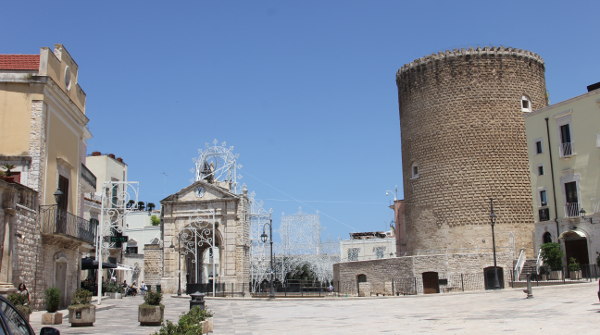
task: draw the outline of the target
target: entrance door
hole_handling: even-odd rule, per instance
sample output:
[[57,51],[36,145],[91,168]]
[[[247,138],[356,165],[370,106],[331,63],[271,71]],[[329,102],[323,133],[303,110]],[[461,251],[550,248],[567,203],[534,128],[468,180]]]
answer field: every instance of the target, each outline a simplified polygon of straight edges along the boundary
[[567,213],[569,217],[575,217],[579,216],[578,198],[577,193],[577,184],[574,180],[573,182],[569,182],[564,184],[565,192],[566,197]]
[[587,243],[587,239],[573,233],[566,236],[564,242],[565,244],[567,264],[571,258],[575,258],[577,262],[581,265],[582,269],[585,269],[584,265],[589,264],[589,260]]
[[[493,266],[489,266],[491,267],[484,268],[485,288],[487,290],[491,289],[495,289],[495,278],[496,274],[495,270]],[[504,281],[503,270],[501,267],[497,267],[497,271],[498,281],[499,288],[504,288]]]
[[438,293],[440,292],[439,285],[439,277],[437,272],[426,272],[422,274],[423,284],[423,289],[425,294]]
[[60,307],[63,308],[68,305],[67,298],[67,285],[66,281],[67,263],[63,262],[55,262],[55,283],[56,287],[60,290]]

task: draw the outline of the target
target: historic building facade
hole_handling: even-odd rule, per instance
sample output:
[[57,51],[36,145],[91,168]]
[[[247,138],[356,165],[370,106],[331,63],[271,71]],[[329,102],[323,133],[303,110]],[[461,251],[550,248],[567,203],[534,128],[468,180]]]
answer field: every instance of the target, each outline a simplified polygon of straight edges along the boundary
[[[243,190],[241,194],[236,194],[228,183],[208,178],[196,182],[162,200],[161,205],[162,210],[163,244],[160,257],[156,257],[155,246],[145,245],[145,258],[146,282],[151,285],[161,284],[163,291],[173,293],[181,289],[184,293],[187,287],[194,291],[200,287],[210,291],[213,280],[218,287],[226,286],[226,290],[242,294],[248,291],[249,275],[249,250],[250,246],[249,233],[249,202],[247,190]],[[156,272],[156,261],[162,262],[160,283],[151,279],[152,274]],[[200,286],[189,286],[195,284]],[[149,257],[154,259],[149,261]]]
[[532,185],[533,203],[533,213],[535,220],[535,230],[534,243],[537,251],[544,242],[560,242],[565,252],[563,264],[567,265],[567,260],[573,257],[581,264],[596,264],[596,258],[600,252],[600,228],[597,224],[600,219],[600,172],[597,168],[600,164],[600,109],[600,83],[588,87],[588,93],[534,111],[525,115]]
[[[533,256],[532,232],[534,227],[531,209],[531,192],[523,112],[545,107],[547,103],[543,61],[540,56],[529,51],[509,48],[480,48],[442,52],[421,58],[403,66],[396,75],[399,96],[403,169],[404,199],[394,202],[397,226],[397,254],[405,257],[410,265],[402,269],[403,273],[420,279],[424,292],[440,292],[438,278],[449,278],[454,273],[464,271],[485,274],[486,281],[494,264],[491,221],[495,223],[495,247],[501,282],[509,278],[512,262],[522,250],[529,257]],[[341,281],[353,280],[344,264],[340,264],[337,278]],[[353,276],[357,275],[359,264],[349,263],[355,269]],[[376,274],[368,269],[362,275]]]
[[88,119],[85,114],[85,94],[78,84],[78,66],[63,45],[56,45],[54,49],[42,48],[39,55],[0,55],[0,164],[10,166],[12,180],[36,191],[40,207],[38,221],[39,228],[34,234],[41,234],[41,247],[34,252],[38,255],[36,266],[42,269],[34,277],[20,278],[28,287],[35,288],[33,295],[36,304],[41,301],[41,293],[48,287],[58,287],[61,291],[61,305],[65,306],[69,302],[73,292],[79,287],[81,260],[82,255],[88,254],[94,242],[96,226],[82,218],[84,209],[83,194],[95,191],[95,178],[85,166],[86,142],[91,136],[87,128]]

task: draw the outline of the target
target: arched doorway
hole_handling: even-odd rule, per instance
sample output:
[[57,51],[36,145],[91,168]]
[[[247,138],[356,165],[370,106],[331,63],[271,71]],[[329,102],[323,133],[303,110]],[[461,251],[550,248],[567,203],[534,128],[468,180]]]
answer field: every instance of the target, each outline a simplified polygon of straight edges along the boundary
[[[484,268],[484,276],[485,282],[484,280],[485,289],[488,290],[492,289],[496,289],[495,284],[495,275],[496,277],[495,268],[491,266],[489,267]],[[503,268],[499,267],[497,267],[497,271],[498,281],[499,288],[504,288],[504,281]]]
[[575,229],[561,233],[560,237],[564,242],[566,259],[568,265],[568,261],[572,258],[576,258],[575,259],[578,263],[583,266],[589,264],[589,257],[588,252],[587,237],[585,233],[579,230]]
[[439,284],[439,277],[437,272],[424,272],[423,274],[422,272],[423,286],[423,290],[424,294],[440,293]]
[[184,265],[182,270],[185,274],[186,286],[186,292],[213,292],[213,279],[217,284],[220,272],[220,247],[222,239],[219,233],[216,229],[218,225],[206,222],[194,222],[182,229],[179,235],[180,250]]
[[357,293],[360,292],[360,283],[365,282],[367,282],[367,276],[364,274],[360,274],[356,276],[357,280]]

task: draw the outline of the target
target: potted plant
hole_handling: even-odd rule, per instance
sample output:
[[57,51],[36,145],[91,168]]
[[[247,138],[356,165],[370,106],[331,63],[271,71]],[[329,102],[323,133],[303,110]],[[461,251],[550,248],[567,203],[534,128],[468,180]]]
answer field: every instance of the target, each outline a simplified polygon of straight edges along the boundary
[[123,289],[121,285],[115,282],[111,282],[106,285],[106,293],[108,293],[109,297],[113,299],[122,299],[122,291]]
[[47,313],[42,314],[42,324],[62,324],[62,313],[57,312],[59,307],[60,299],[60,291],[57,287],[52,287],[45,290],[45,305]]
[[96,305],[91,304],[92,294],[90,291],[80,288],[76,290],[71,302],[71,305],[68,306],[69,316],[69,321],[72,327],[83,326],[92,326],[95,321],[95,313]]
[[32,312],[31,308],[28,306],[27,297],[24,295],[17,293],[13,293],[9,295],[8,294],[8,299],[19,311],[27,321],[30,321],[30,315]]
[[545,243],[541,245],[542,253],[542,257],[545,265],[547,265],[550,269],[548,279],[553,280],[563,280],[562,271],[562,261],[563,253],[561,249],[560,244],[555,242],[551,242],[549,243]]
[[169,320],[165,321],[160,329],[153,335],[199,334],[206,334],[214,330],[213,323],[212,312],[202,309],[198,306],[194,306],[190,311],[180,316],[178,323],[174,323]]
[[139,305],[138,316],[138,320],[142,326],[157,326],[161,324],[163,320],[164,314],[164,305],[161,304],[162,298],[162,293],[155,291],[148,291],[145,295],[143,304]]
[[568,266],[569,272],[569,278],[573,280],[577,280],[581,279],[582,275],[581,269],[580,265],[574,257],[570,257],[569,260]]

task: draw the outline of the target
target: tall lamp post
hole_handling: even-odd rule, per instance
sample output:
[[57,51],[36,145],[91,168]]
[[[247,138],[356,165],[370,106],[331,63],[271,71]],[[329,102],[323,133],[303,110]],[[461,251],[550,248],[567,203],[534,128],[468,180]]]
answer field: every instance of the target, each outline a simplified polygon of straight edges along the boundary
[[491,227],[492,231],[493,253],[494,267],[494,278],[492,286],[493,289],[500,289],[500,285],[499,281],[497,265],[496,249],[495,240],[495,233],[494,228],[496,221],[496,217],[497,217],[494,211],[493,204],[493,200],[494,199],[490,198],[490,215],[489,213]]
[[[261,242],[266,243],[268,237],[270,244],[270,280],[269,278],[270,284],[270,290],[269,297],[271,298],[275,298],[273,278],[274,277],[273,260],[273,250],[272,227],[272,218],[271,220],[270,218],[269,223],[265,223],[263,227],[263,232],[260,237],[261,237]],[[269,227],[269,235],[267,236],[266,232],[266,228],[267,224]]]
[[[181,296],[182,293],[181,288],[181,234],[178,234],[178,286],[177,295],[180,296]],[[171,243],[170,248],[174,249],[175,247],[173,243]]]

